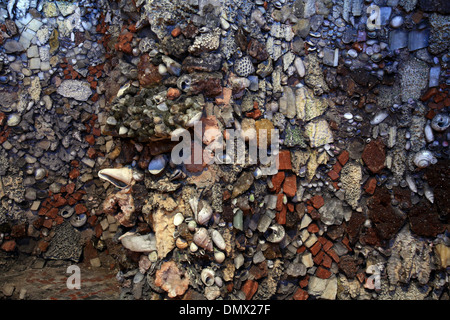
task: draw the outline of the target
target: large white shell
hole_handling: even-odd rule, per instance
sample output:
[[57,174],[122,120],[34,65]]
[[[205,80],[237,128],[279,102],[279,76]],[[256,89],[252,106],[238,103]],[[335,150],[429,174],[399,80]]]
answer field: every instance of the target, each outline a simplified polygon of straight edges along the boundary
[[437,159],[436,159],[431,151],[425,149],[416,153],[416,154],[413,159],[414,164],[419,168],[423,168],[427,167],[431,164],[433,164],[437,163]]
[[375,116],[370,122],[371,125],[376,125],[380,123],[385,120],[388,116],[388,112],[384,111],[379,111]]
[[224,239],[220,233],[219,231],[215,230],[214,229],[211,233],[211,237],[215,245],[221,250],[225,250],[226,246],[225,240]]
[[194,243],[198,246],[208,251],[212,252],[213,250],[213,244],[209,235],[207,229],[203,228],[199,228],[194,235],[193,240]]
[[150,233],[146,235],[142,235],[130,232],[127,232],[119,238],[123,246],[131,251],[136,252],[147,252],[156,251],[156,239],[154,234]]
[[100,178],[107,181],[111,183],[117,187],[122,189],[130,185],[133,181],[133,171],[132,169],[127,167],[122,167],[124,168],[109,168],[100,170],[98,173],[99,178]]

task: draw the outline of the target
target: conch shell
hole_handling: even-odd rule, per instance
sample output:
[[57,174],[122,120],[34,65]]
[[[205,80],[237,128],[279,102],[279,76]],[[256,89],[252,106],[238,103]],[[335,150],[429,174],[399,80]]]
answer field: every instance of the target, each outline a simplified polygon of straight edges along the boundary
[[208,230],[205,228],[199,228],[194,235],[193,240],[194,243],[198,246],[208,251],[212,252],[213,250],[213,243],[210,236],[209,237]]
[[133,173],[133,169],[126,167],[121,168],[109,168],[100,170],[98,173],[99,178],[100,178],[111,183],[117,187],[123,189],[129,186],[134,182]]
[[156,240],[155,235],[151,233],[144,235],[142,235],[130,232],[127,232],[119,238],[123,246],[131,251],[136,252],[147,252],[156,251]]

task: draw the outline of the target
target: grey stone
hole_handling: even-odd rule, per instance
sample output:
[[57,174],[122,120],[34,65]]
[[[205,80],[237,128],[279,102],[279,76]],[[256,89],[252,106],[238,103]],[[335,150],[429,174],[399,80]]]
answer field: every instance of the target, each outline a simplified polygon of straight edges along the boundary
[[55,227],[55,235],[52,239],[49,245],[48,250],[44,253],[43,257],[46,259],[57,260],[69,260],[75,262],[79,262],[82,252],[83,247],[81,241],[81,233],[72,226],[69,222],[66,221],[59,225]]
[[428,84],[428,80],[429,72],[428,65],[424,62],[415,58],[411,57],[401,65],[399,71],[401,75],[401,79],[400,83],[401,89],[401,98],[403,102],[407,102],[409,98],[416,99],[420,99],[422,90],[425,89]]
[[407,46],[408,42],[408,34],[406,31],[400,30],[394,30],[389,33],[389,47],[391,51],[399,49],[404,48]]
[[3,47],[4,48],[6,53],[12,53],[21,52],[25,50],[24,46],[19,42],[14,40],[10,40],[4,43]]
[[289,264],[288,268],[287,266],[286,274],[293,277],[297,277],[306,275],[307,268],[306,267],[304,264],[298,262],[294,262],[294,263]]
[[77,80],[64,80],[58,88],[57,93],[67,98],[72,98],[79,101],[87,101],[91,95],[92,91],[88,82],[81,81]]
[[413,51],[424,48],[428,46],[429,32],[428,28],[424,30],[416,30],[409,32],[408,37],[408,47],[409,51]]
[[430,24],[432,28],[430,37],[429,42],[430,43],[429,47],[429,51],[433,54],[438,54],[448,49],[450,45],[450,16],[446,15],[432,14],[429,19]]

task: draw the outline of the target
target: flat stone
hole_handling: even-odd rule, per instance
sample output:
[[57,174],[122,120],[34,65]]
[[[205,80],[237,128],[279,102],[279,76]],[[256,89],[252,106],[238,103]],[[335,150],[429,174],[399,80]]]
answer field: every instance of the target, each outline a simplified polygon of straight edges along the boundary
[[33,58],[29,60],[29,69],[34,70],[39,70],[41,66],[41,62],[39,58]]
[[88,82],[81,81],[77,80],[64,80],[58,88],[57,93],[67,98],[72,98],[79,101],[87,101],[91,95],[92,91]]
[[5,48],[6,53],[12,53],[21,52],[25,50],[25,49],[22,43],[19,42],[14,40],[10,40],[6,42],[5,42],[3,46],[4,50]]

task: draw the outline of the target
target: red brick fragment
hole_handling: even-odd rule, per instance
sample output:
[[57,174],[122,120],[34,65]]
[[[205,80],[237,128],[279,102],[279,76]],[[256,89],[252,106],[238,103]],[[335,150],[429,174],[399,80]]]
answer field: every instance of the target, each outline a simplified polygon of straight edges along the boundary
[[258,282],[251,280],[247,280],[244,284],[241,289],[244,293],[245,294],[246,300],[250,300],[256,292],[258,288]]
[[294,197],[297,191],[297,185],[296,176],[294,175],[289,175],[291,176],[287,176],[284,181],[283,188],[284,193],[289,197]]
[[10,252],[14,251],[16,247],[16,242],[13,240],[7,240],[9,241],[5,241],[1,246],[1,248],[3,251]]
[[324,254],[323,257],[322,264],[321,262],[322,266],[323,266],[327,268],[330,268],[332,263],[332,259],[326,254]]
[[279,171],[273,177],[272,175],[272,180],[273,188],[270,190],[276,193],[277,193],[281,190],[281,186],[285,178],[285,172],[283,171]]
[[322,246],[319,242],[316,242],[310,249],[311,252],[314,256],[317,255],[320,250],[321,250]]
[[277,160],[278,168],[278,170],[291,170],[292,168],[290,151],[288,150],[283,150],[279,152]]
[[294,300],[307,300],[309,296],[307,291],[304,290],[300,288],[298,288],[294,294],[293,297]]
[[316,271],[315,275],[318,277],[322,279],[327,279],[331,276],[331,272],[328,270],[320,266],[319,266]]
[[342,151],[340,155],[337,158],[340,164],[343,166],[348,162],[349,158],[349,152],[347,150],[343,150],[345,151]]
[[377,178],[371,177],[366,183],[364,187],[364,189],[368,194],[373,195],[375,191],[377,182],[376,179]]
[[318,195],[317,195],[311,198],[311,200],[312,204],[314,208],[319,209],[324,205],[324,200],[322,196]]
[[312,223],[307,227],[308,232],[311,233],[317,233],[319,231],[319,227],[316,225],[318,224]]
[[334,170],[330,170],[327,174],[332,180],[337,180],[339,178],[339,174],[335,171]]

